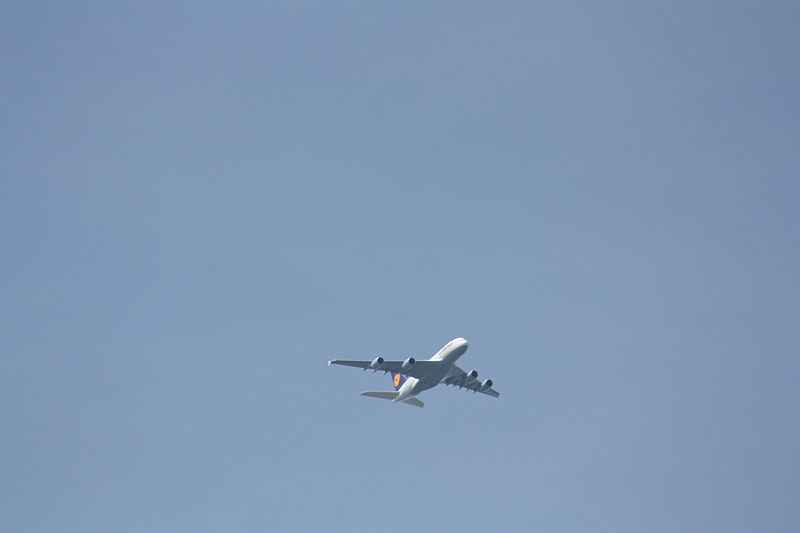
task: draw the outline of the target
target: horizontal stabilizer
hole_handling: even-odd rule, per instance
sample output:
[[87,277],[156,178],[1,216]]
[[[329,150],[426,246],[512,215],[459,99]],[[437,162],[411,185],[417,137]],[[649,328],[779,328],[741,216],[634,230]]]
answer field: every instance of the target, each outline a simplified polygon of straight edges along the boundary
[[380,398],[384,399],[393,400],[398,396],[398,392],[394,391],[366,391],[359,394],[362,396]]
[[[393,391],[366,391],[359,394],[362,396],[378,398],[390,400],[394,400],[397,396],[399,392]],[[424,403],[415,397],[411,397],[401,402],[418,407],[423,407]]]
[[424,407],[424,403],[420,400],[415,397],[411,397],[403,402],[420,408]]

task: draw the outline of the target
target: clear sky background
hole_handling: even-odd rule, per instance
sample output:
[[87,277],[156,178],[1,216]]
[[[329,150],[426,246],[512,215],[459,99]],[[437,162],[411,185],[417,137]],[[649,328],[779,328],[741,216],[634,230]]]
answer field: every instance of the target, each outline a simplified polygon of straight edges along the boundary
[[[5,2],[0,10],[0,143],[0,531],[20,533],[340,531],[709,532],[800,532],[800,98],[800,10],[798,2],[690,2],[559,2],[167,3]],[[389,377],[326,366],[328,358],[427,357],[456,335],[471,340],[461,365],[494,380],[499,400],[442,387],[423,394],[424,410],[357,396],[361,390],[389,390]]]

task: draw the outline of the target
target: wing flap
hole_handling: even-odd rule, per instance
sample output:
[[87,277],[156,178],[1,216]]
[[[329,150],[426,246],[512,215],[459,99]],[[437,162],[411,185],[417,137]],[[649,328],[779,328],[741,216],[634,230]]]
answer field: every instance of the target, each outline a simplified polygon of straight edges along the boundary
[[396,360],[386,360],[379,368],[371,368],[373,361],[369,360],[332,360],[327,362],[330,365],[339,365],[359,368],[366,370],[381,371],[391,373],[398,373],[421,379],[428,375],[443,364],[441,361],[436,361],[426,360],[416,361],[414,365],[406,369],[403,368],[404,361]]
[[496,398],[499,397],[499,393],[492,388],[483,389],[481,381],[477,379],[470,381],[468,381],[467,373],[462,369],[456,365],[453,365],[452,369],[442,382],[447,385],[451,385],[457,387],[488,395]]

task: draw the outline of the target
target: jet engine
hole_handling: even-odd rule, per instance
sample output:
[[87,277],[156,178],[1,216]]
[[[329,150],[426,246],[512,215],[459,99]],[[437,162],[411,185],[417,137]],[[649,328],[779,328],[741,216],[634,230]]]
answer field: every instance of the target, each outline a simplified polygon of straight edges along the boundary
[[402,364],[402,369],[404,370],[408,370],[412,368],[415,364],[416,360],[412,357],[408,357]]
[[382,357],[378,356],[372,361],[369,368],[372,369],[376,370],[380,369],[383,365],[384,364],[384,360]]
[[478,376],[478,372],[474,370],[471,370],[470,372],[466,374],[465,383],[470,383],[474,381]]
[[492,380],[487,378],[488,379],[483,380],[481,384],[481,390],[483,391],[487,390],[491,388],[493,384]]

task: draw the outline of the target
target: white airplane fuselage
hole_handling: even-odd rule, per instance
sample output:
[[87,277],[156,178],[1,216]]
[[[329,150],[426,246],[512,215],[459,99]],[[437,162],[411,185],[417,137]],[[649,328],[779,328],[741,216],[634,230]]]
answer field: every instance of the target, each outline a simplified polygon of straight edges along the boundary
[[448,364],[443,364],[433,372],[421,379],[412,377],[409,377],[398,391],[398,396],[392,401],[395,403],[404,401],[438,385],[449,373],[453,365],[465,352],[468,347],[468,343],[466,339],[462,338],[457,338],[451,341],[430,358],[431,361],[441,361]]

